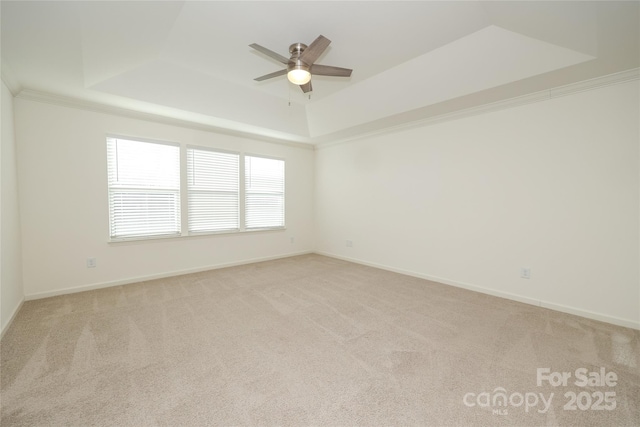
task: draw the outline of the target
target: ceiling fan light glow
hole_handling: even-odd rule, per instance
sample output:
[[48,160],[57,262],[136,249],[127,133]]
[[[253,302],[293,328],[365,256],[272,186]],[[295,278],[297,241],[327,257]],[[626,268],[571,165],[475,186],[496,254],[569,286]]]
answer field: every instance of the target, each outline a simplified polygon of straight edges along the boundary
[[287,73],[288,80],[292,83],[298,85],[303,85],[308,83],[311,79],[311,75],[309,71],[301,68],[294,68]]

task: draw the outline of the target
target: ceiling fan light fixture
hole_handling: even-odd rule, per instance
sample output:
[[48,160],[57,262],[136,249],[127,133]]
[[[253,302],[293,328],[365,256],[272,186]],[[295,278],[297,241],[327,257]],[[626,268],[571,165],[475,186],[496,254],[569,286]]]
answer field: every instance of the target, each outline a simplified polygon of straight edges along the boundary
[[309,71],[305,69],[300,66],[296,66],[296,67],[288,71],[287,76],[289,81],[294,84],[299,85],[303,85],[308,83],[311,79],[311,75]]

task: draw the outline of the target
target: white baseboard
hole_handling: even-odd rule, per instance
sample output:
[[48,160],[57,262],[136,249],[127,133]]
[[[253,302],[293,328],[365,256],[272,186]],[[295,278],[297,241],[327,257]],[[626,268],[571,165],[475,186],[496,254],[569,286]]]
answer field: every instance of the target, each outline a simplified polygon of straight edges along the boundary
[[467,283],[452,280],[444,278],[392,267],[387,265],[369,262],[362,260],[321,251],[316,251],[317,254],[386,270],[453,286],[470,290],[481,293],[516,301],[582,317],[633,329],[640,330],[640,322],[628,319],[621,318],[552,302],[534,299],[516,294],[508,293]]
[[25,301],[25,298],[23,297],[19,304],[16,307],[12,313],[8,321],[5,326],[4,326],[0,332],[0,341],[4,335],[11,325],[13,321],[22,307]]
[[631,320],[603,314],[570,306],[544,301],[540,301],[540,306],[552,310],[575,315],[603,322],[625,327],[633,329],[640,330],[640,322],[638,322]]
[[132,277],[120,280],[84,285],[56,290],[29,294],[25,296],[25,300],[33,300],[68,294],[123,285],[145,281],[159,279],[217,269],[266,261],[313,253],[314,252],[309,250],[273,256],[257,258],[205,266],[190,269],[170,271],[152,275]]
[[[398,273],[433,281],[461,288],[545,308],[633,329],[640,330],[640,322],[555,303],[531,298],[516,294],[504,292],[467,283],[425,274],[377,263],[368,262],[360,259],[342,256],[327,252],[311,250],[266,257],[249,259],[194,268],[190,269],[170,271],[152,275],[140,276],[119,280],[92,284],[26,295],[23,301],[33,300],[62,295],[104,288],[169,277],[247,264],[272,260],[313,253]],[[12,315],[10,320],[3,330],[3,335],[22,305],[22,301]]]

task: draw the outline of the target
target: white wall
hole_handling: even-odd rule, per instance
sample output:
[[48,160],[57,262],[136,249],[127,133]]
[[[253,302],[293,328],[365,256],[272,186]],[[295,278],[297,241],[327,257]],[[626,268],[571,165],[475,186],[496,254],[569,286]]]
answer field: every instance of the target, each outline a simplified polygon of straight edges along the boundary
[[[321,147],[315,153],[310,150],[19,99],[14,100],[22,230],[24,294],[31,298],[250,261],[313,251],[350,259],[632,327],[640,328],[640,215],[639,84],[635,81],[479,116],[372,136],[344,144]],[[283,157],[287,159],[287,231],[283,231],[108,244],[105,133],[143,137]],[[19,234],[7,240],[3,231],[2,262],[2,325],[22,298],[18,268],[13,268],[18,286],[5,287],[5,241],[19,248]],[[6,104],[12,98],[3,86],[2,171],[2,221],[5,225],[5,185],[15,193],[16,183],[5,179],[6,142],[14,139]],[[530,281],[518,277],[521,265],[533,269]],[[97,257],[98,268],[86,269],[86,257]],[[14,223],[19,224],[16,203],[12,204]],[[347,239],[354,241],[352,249],[344,246]]]
[[[639,82],[634,81],[506,110],[364,138],[350,143],[321,147],[316,153],[316,251],[409,273],[623,325],[640,328],[639,263]],[[520,279],[521,266],[532,268],[531,280]],[[345,240],[353,240],[353,247],[346,247]]]
[[0,325],[3,332],[19,308],[24,298],[22,275],[21,240],[20,231],[20,214],[18,200],[18,188],[16,164],[16,149],[14,129],[13,97],[6,85],[2,81],[1,106],[1,132],[0,155],[1,164],[0,223]]
[[[313,251],[313,220],[314,152],[310,149],[264,142],[54,105],[16,98],[15,109],[23,235],[24,288],[27,299],[57,294],[70,290],[80,290],[232,264]],[[176,142],[280,157],[286,159],[286,216],[287,230],[193,237],[108,244],[108,211],[105,137],[106,133]],[[86,257],[96,257],[97,268],[86,268]],[[290,237],[295,237],[295,243],[290,243]]]

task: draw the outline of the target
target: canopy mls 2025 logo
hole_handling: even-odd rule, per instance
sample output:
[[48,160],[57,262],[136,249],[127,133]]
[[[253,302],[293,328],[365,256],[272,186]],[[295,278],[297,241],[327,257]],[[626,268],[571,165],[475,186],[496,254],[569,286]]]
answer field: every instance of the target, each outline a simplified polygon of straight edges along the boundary
[[[552,386],[553,388],[575,386],[582,391],[568,390],[563,394],[564,400],[563,410],[574,411],[578,410],[611,411],[617,408],[616,392],[610,389],[617,386],[618,378],[616,373],[603,367],[596,371],[590,371],[586,368],[579,368],[574,371],[553,371],[549,368],[538,368],[536,375],[536,387]],[[527,413],[534,411],[543,414],[548,412],[553,403],[555,392],[546,394],[538,391],[519,392],[519,391],[509,393],[504,387],[496,387],[492,392],[486,391],[478,393],[470,392],[465,394],[462,399],[465,406],[469,407],[490,408],[494,415],[508,415],[511,408],[517,408]],[[596,387],[597,391],[589,391]]]

